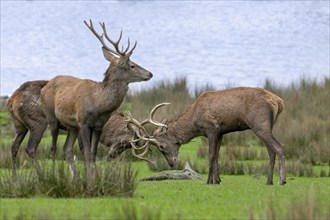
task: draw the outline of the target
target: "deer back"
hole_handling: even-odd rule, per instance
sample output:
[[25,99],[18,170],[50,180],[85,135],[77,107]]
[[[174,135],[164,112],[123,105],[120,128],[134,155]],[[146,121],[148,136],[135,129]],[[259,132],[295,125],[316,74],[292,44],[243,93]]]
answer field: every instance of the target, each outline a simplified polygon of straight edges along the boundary
[[254,121],[257,117],[272,118],[274,123],[278,115],[284,109],[284,103],[282,99],[268,91],[263,89],[257,88],[240,87],[236,88],[216,91],[208,91],[201,94],[192,106],[193,110],[193,120],[197,126],[204,126],[208,124],[213,127],[221,129],[223,133],[234,131],[244,130],[253,125]]
[[42,88],[46,85],[48,81],[39,80],[41,81],[30,81],[26,82],[19,87],[13,94],[7,103],[7,108],[14,120],[30,129],[36,124],[40,123],[43,124],[47,124],[46,118],[41,106],[40,92]]

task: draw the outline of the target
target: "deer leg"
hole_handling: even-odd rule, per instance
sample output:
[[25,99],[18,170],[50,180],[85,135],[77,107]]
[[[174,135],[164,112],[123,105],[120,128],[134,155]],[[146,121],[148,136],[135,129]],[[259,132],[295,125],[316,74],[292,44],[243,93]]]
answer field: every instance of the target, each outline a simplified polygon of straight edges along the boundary
[[55,163],[57,147],[57,142],[59,131],[58,123],[57,121],[53,123],[49,123],[50,127],[51,134],[52,138],[51,149],[51,155],[53,164],[53,168],[55,167]]
[[41,125],[35,126],[36,127],[30,129],[30,134],[28,142],[26,147],[26,151],[29,156],[32,160],[34,167],[37,172],[37,173],[40,177],[41,173],[41,170],[36,157],[36,151],[39,144],[42,138],[43,134],[47,127],[47,124],[43,125]]
[[102,131],[100,131],[94,130],[93,134],[92,135],[91,147],[92,155],[92,160],[94,164],[96,161],[96,157],[98,145]]
[[68,133],[64,147],[67,161],[69,162],[69,165],[72,178],[73,177],[76,175],[76,171],[74,161],[73,151],[72,151],[74,143],[77,137],[79,132],[77,128],[72,128],[72,127],[68,129]]
[[87,124],[85,124],[81,126],[80,130],[80,134],[82,139],[84,150],[84,155],[85,161],[84,159],[85,164],[85,168],[86,176],[88,176],[91,174],[90,171],[90,165],[92,157],[91,156],[90,138],[91,130]]
[[279,162],[280,176],[280,185],[285,185],[286,183],[285,165],[284,147],[283,146],[279,141],[278,142],[274,136],[272,136],[272,141],[273,145],[272,145],[274,150],[276,153],[278,157]]
[[269,138],[270,139],[264,140],[266,144],[267,145],[271,146],[273,151],[277,154],[279,162],[280,174],[280,185],[282,185],[286,184],[285,168],[285,164],[284,149],[282,145],[277,141],[273,135]]
[[216,153],[215,157],[216,159],[214,161],[214,165],[213,165],[215,168],[214,179],[216,184],[220,184],[221,180],[219,172],[219,166],[218,162],[219,158],[219,153],[221,145],[222,139],[222,135],[221,135],[218,140],[218,144],[217,145],[216,150],[215,154]]
[[79,132],[78,139],[78,143],[81,154],[84,156],[84,147],[82,138]]
[[269,170],[267,181],[266,185],[273,185],[273,173],[275,164],[275,160],[276,154],[273,150],[272,147],[267,145],[267,149],[270,161]]
[[[276,140],[271,131],[271,129],[265,129],[261,128],[259,129],[255,127],[252,129],[255,133],[266,145],[268,147],[274,152],[275,152],[278,157],[280,170],[280,185],[284,185],[286,183],[285,170],[285,166],[284,149],[282,145]],[[270,154],[270,165],[271,163],[270,169],[271,171],[268,176],[270,176],[273,172],[274,167],[272,164],[272,160],[275,160],[274,156]],[[267,179],[267,184],[269,183]],[[270,177],[267,178],[270,179]]]
[[16,174],[16,167],[17,163],[16,159],[19,148],[22,142],[28,131],[28,130],[23,124],[19,122],[14,120],[15,123],[16,133],[15,137],[11,146],[12,160],[12,173],[15,178]]
[[216,177],[216,173],[219,174],[217,171],[218,167],[218,158],[216,158],[217,154],[217,148],[219,148],[219,139],[217,135],[211,134],[208,136],[209,146],[209,173],[208,177],[207,184],[220,184],[220,176]]

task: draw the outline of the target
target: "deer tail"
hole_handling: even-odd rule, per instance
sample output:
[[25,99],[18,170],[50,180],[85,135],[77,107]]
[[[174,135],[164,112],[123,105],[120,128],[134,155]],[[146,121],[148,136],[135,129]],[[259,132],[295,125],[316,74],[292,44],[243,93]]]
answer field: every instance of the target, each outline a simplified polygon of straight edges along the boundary
[[284,109],[284,103],[283,99],[282,99],[278,97],[277,96],[277,101],[276,99],[277,105],[277,110],[278,111],[274,112],[274,123],[275,123],[277,119],[280,114]]

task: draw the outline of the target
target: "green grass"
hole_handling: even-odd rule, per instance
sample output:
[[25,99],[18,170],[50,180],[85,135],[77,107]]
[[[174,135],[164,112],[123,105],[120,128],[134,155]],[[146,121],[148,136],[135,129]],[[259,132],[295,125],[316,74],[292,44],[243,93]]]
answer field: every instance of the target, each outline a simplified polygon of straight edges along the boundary
[[[111,197],[103,198],[79,199],[55,199],[43,198],[19,199],[1,199],[1,207],[2,219],[6,215],[7,219],[15,218],[20,212],[24,212],[25,217],[31,218],[46,215],[50,218],[68,218],[76,219],[80,218],[101,219],[113,219],[116,215],[124,219],[125,207],[128,204],[136,208],[138,218],[142,218],[144,212],[152,212],[151,215],[159,214],[160,218],[167,219],[179,218],[184,219],[245,219],[252,215],[263,217],[267,205],[271,202],[274,206],[275,213],[279,216],[285,216],[289,206],[292,200],[297,200],[307,193],[312,190],[320,209],[321,216],[325,217],[329,206],[329,178],[296,178],[289,180],[287,185],[283,187],[278,185],[270,186],[265,185],[265,178],[258,179],[248,176],[223,176],[221,186],[210,186],[205,184],[205,179],[200,181],[172,181],[150,182],[140,182],[133,198],[115,198]],[[124,213],[117,213],[124,208]]]
[[[264,219],[273,216],[277,218],[285,218],[296,215],[311,207],[315,208],[301,216],[316,216],[326,218],[328,214],[328,208],[330,204],[329,197],[330,178],[304,177],[299,177],[292,175],[288,175],[288,184],[280,187],[278,173],[276,171],[273,186],[265,186],[266,175],[221,175],[222,182],[220,186],[211,186],[206,184],[207,174],[203,174],[203,180],[187,181],[165,181],[149,182],[143,181],[138,184],[133,197],[125,198],[108,196],[104,197],[72,199],[62,198],[55,199],[39,195],[29,198],[23,199],[11,198],[13,199],[1,198],[0,203],[1,219],[104,219],[260,219]],[[179,157],[183,160],[189,159],[194,162],[196,161],[207,166],[207,159],[197,159],[197,150],[203,142],[198,138],[189,144],[182,146]],[[131,166],[137,171],[137,179],[156,173],[150,170],[147,163],[142,161],[134,161]],[[248,161],[235,161],[262,165],[263,160],[250,160]],[[329,166],[316,166],[316,170],[329,169]],[[294,213],[287,207],[294,207]],[[9,172],[6,168],[1,172]]]

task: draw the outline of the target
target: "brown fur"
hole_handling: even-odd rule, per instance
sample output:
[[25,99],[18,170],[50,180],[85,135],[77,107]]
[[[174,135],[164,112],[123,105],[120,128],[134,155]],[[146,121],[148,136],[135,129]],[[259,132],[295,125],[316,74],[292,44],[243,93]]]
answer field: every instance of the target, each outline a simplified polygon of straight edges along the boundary
[[281,184],[285,183],[284,151],[283,147],[275,138],[272,133],[272,129],[278,115],[283,111],[284,103],[282,99],[268,91],[263,89],[255,88],[240,87],[230,89],[204,92],[197,99],[186,111],[177,118],[169,122],[166,132],[160,130],[156,131],[157,139],[161,145],[160,149],[168,161],[171,166],[177,161],[177,156],[180,145],[186,143],[196,136],[204,136],[208,137],[209,143],[209,158],[210,168],[208,180],[208,184],[220,183],[220,178],[218,170],[218,164],[219,150],[223,135],[232,132],[250,129],[260,138],[265,142],[270,158],[270,169],[268,177],[267,184],[273,184],[273,172],[275,160],[275,154],[278,155],[280,163]]

